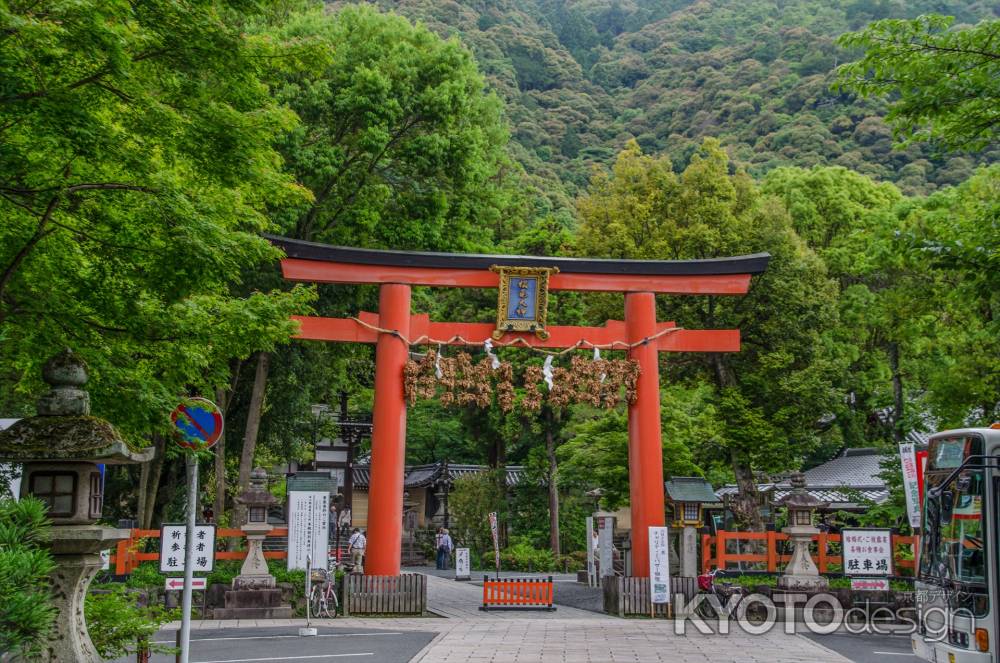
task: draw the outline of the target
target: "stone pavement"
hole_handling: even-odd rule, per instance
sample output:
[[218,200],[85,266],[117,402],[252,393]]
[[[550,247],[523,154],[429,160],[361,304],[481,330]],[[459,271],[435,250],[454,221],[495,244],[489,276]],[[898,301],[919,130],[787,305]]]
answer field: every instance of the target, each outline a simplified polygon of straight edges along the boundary
[[[781,623],[764,635],[749,635],[735,626],[728,635],[702,635],[690,626],[682,636],[674,633],[673,622],[664,620],[622,619],[562,606],[555,612],[480,612],[481,587],[428,575],[428,600],[431,608],[446,618],[376,618],[354,617],[313,621],[319,626],[400,631],[431,631],[439,634],[412,661],[422,663],[738,663],[849,663],[847,659],[800,635],[784,634]],[[304,620],[206,620],[194,623],[194,628],[241,628],[304,624]]]

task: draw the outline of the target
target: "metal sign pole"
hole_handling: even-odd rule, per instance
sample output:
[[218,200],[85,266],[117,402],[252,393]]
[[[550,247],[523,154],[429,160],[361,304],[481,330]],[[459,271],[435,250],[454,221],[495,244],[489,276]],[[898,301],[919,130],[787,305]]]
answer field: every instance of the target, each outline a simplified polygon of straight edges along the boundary
[[182,596],[181,653],[180,663],[189,663],[190,655],[190,638],[194,557],[194,545],[197,508],[198,474],[198,461],[195,453],[187,453],[186,458],[188,481],[187,516],[185,542],[184,584]]

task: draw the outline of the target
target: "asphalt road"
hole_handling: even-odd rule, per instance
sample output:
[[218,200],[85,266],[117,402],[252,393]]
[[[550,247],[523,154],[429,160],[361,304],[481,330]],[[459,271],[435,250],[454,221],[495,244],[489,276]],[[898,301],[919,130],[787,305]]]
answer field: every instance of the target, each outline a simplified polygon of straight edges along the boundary
[[[318,635],[314,637],[299,637],[297,627],[278,628],[203,630],[192,631],[191,663],[278,663],[282,661],[309,663],[352,663],[356,662],[385,663],[407,663],[436,636],[434,632],[404,632],[385,630],[339,628],[318,628]],[[158,633],[157,642],[173,645],[176,636],[174,630]],[[175,655],[159,655],[151,656],[151,663],[174,663]],[[118,660],[114,663],[133,663],[134,656]]]
[[827,635],[805,634],[811,640],[848,658],[856,663],[917,663],[923,661],[912,654],[909,635],[854,634],[839,632]]

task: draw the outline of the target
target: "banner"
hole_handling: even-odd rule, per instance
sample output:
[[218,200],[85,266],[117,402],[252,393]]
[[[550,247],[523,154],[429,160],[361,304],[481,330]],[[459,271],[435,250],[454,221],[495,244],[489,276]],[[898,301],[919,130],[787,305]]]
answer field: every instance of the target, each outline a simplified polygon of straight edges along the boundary
[[915,452],[913,444],[900,444],[899,448],[901,461],[903,481],[903,487],[906,500],[907,512],[910,525],[915,530],[920,529],[921,509],[919,482],[919,471]]
[[289,504],[288,545],[287,570],[306,570],[307,556],[311,557],[312,568],[328,569],[329,535],[329,493],[325,491],[289,491],[288,496]]
[[613,556],[613,544],[614,518],[609,516],[598,516],[599,574],[601,578],[614,575]]
[[649,562],[649,572],[651,596],[652,603],[670,603],[669,547],[668,527],[648,527]]
[[498,537],[498,521],[497,512],[489,512],[489,519],[492,538],[494,547],[496,572],[498,577],[500,573],[500,557]]
[[596,532],[594,528],[594,518],[589,515],[586,519],[587,562],[587,566],[588,586],[593,587],[597,585],[596,569],[597,541]]
[[470,571],[470,563],[469,548],[456,548],[456,580],[468,580],[471,578]]

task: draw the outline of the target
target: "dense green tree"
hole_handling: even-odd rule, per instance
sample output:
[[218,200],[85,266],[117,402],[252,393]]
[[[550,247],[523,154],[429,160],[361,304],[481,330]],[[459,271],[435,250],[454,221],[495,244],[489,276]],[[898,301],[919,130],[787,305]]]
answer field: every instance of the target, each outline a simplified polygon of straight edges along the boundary
[[842,46],[864,50],[864,56],[858,61],[843,65],[838,70],[837,87],[865,96],[893,95],[886,118],[902,141],[935,141],[950,149],[981,149],[996,141],[1000,134],[1000,29],[1000,19],[992,18],[964,28],[955,28],[953,15],[927,14],[911,20],[891,19],[876,21],[862,30],[842,35],[838,41]]
[[797,466],[805,454],[820,444],[819,418],[830,409],[838,396],[831,384],[840,360],[833,351],[827,335],[836,323],[836,283],[829,279],[824,265],[796,234],[784,206],[777,199],[761,196],[750,178],[740,171],[730,174],[729,160],[716,141],[708,140],[679,177],[674,177],[665,159],[646,158],[634,142],[621,153],[611,175],[597,173],[591,190],[580,202],[580,249],[590,254],[632,258],[691,259],[768,252],[773,256],[766,272],[752,281],[749,294],[739,298],[701,297],[663,298],[661,317],[688,328],[740,328],[743,350],[732,354],[713,353],[682,356],[668,362],[664,379],[699,380],[712,384],[715,394],[712,402],[721,423],[715,439],[730,463],[740,490],[739,513],[751,526],[760,527],[754,470],[781,470]]
[[233,294],[245,271],[279,256],[257,233],[273,227],[265,211],[305,199],[310,195],[283,172],[273,141],[295,124],[295,115],[275,102],[261,78],[261,66],[280,46],[245,36],[249,5],[221,1],[120,3],[92,0],[72,3],[12,3],[0,10],[0,214],[0,394],[6,415],[24,412],[20,395],[37,389],[40,364],[61,347],[70,346],[89,362],[94,408],[136,438],[163,427],[177,397],[194,388],[206,393],[225,380],[228,361],[287,338],[293,328],[287,316],[308,301],[307,292]]

